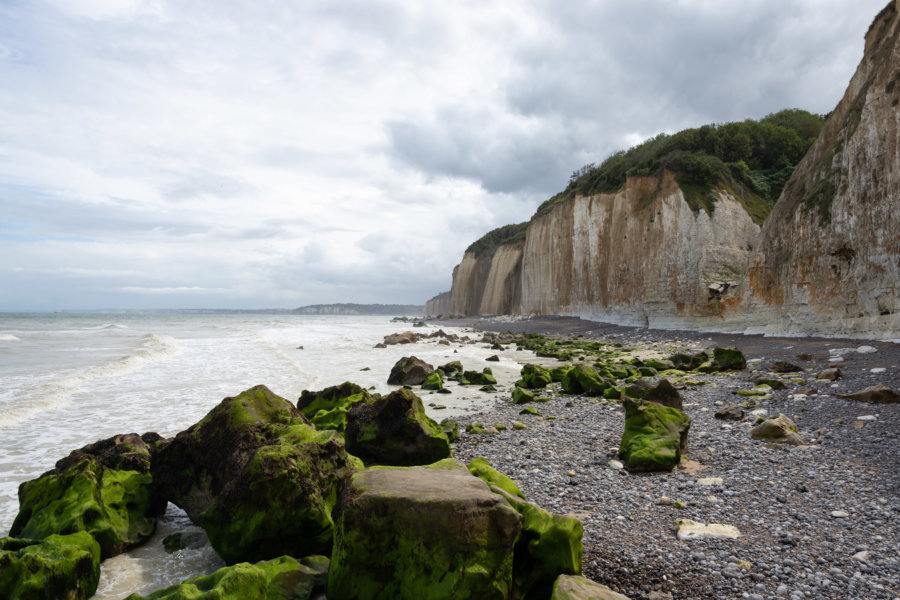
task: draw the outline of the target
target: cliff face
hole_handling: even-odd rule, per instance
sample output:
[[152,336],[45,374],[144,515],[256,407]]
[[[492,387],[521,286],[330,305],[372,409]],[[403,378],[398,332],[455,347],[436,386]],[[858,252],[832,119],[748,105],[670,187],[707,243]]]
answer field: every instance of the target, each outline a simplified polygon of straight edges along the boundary
[[451,314],[450,307],[451,292],[447,291],[437,295],[426,302],[424,308],[424,314],[425,318],[443,316],[448,316]]
[[746,272],[752,251],[756,248],[760,230],[736,199],[720,191],[712,214],[690,209],[671,173],[667,172],[661,177],[629,178],[624,188],[617,193],[575,198],[554,207],[550,212],[536,217],[529,227],[523,253],[520,312],[524,314],[572,314],[632,324],[665,326],[670,319],[700,319],[717,316],[729,299],[728,290],[739,283]]
[[848,88],[814,145],[798,166],[764,226],[761,246],[754,260],[743,293],[742,310],[751,322],[767,322],[767,329],[830,334],[896,337],[900,326],[900,185],[900,145],[897,140],[900,116],[900,0],[893,1],[877,16],[866,37],[864,57]]
[[449,314],[460,315],[485,315],[514,314],[518,313],[520,293],[520,277],[522,261],[522,250],[524,242],[519,242],[502,245],[478,256],[472,252],[466,252],[460,264],[454,269]]

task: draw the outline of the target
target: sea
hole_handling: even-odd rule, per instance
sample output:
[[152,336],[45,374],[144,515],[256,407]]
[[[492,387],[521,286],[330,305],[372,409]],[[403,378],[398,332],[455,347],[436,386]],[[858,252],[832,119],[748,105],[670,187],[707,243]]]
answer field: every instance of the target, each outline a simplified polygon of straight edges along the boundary
[[[438,330],[437,326],[418,327],[383,316],[326,316],[207,312],[113,312],[109,313],[0,313],[0,536],[7,535],[18,510],[17,486],[38,477],[74,449],[117,434],[155,432],[167,438],[191,426],[222,400],[260,383],[284,398],[295,402],[303,390],[316,390],[348,380],[385,394],[396,388],[385,383],[391,368],[402,356],[416,356],[435,366],[457,359],[469,370],[491,366],[500,383],[508,384],[518,378],[521,365],[534,355],[513,349],[497,353],[483,343],[440,345],[437,338],[412,344],[373,348],[388,334],[409,330],[427,334]],[[225,565],[208,543],[168,554],[161,543],[169,533],[200,531],[177,506],[169,504],[153,538],[138,548],[103,562],[96,599],[120,599],[134,592],[144,595]],[[450,384],[451,394],[421,393],[427,414],[436,420],[481,411],[499,401],[495,394]],[[444,328],[445,332],[480,340],[482,334],[462,329]],[[500,354],[500,362],[485,361],[491,354]]]

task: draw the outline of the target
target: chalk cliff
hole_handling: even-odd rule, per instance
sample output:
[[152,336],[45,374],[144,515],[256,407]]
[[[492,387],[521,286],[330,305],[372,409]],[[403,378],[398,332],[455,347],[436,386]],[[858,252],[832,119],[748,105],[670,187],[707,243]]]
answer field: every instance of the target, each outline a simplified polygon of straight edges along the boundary
[[450,304],[451,292],[447,291],[437,295],[426,302],[424,306],[424,316],[429,317],[448,316],[452,314],[450,310]]
[[900,337],[900,158],[898,139],[900,112],[900,1],[894,0],[876,18],[866,36],[864,56],[843,97],[822,130],[820,136],[798,166],[764,226],[760,249],[752,264],[739,309],[749,321],[770,330],[878,337]]
[[[730,157],[727,171],[701,203],[667,166],[654,176],[629,176],[615,192],[602,189],[605,170],[587,170],[587,183],[594,174],[602,193],[582,193],[576,184],[547,202],[511,243],[495,243],[502,236],[490,234],[472,245],[454,271],[448,314],[567,314],[607,321],[667,328],[679,327],[891,338],[900,338],[900,178],[900,0],[893,0],[875,19],[866,37],[864,57],[845,94],[790,177],[763,225],[753,175],[747,178],[747,165]],[[711,133],[703,128],[690,135]]]

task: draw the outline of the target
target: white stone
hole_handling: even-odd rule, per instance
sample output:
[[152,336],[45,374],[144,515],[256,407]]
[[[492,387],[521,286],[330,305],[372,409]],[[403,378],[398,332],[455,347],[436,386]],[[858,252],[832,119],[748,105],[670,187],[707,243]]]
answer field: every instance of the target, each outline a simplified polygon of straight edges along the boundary
[[866,345],[862,345],[856,349],[856,352],[862,354],[874,353],[878,350],[874,347]]
[[858,560],[862,562],[868,562],[870,555],[869,551],[861,551],[851,556],[851,558]]
[[850,516],[846,511],[839,510],[835,510],[830,513],[833,518],[846,518]]
[[789,396],[789,398],[794,400],[797,401],[804,401],[808,400],[808,396],[804,394],[794,394]]
[[677,535],[678,539],[683,540],[710,538],[736,539],[741,535],[740,531],[734,526],[714,523],[706,524],[693,521],[689,519],[677,519],[676,523],[678,527]]
[[858,422],[859,421],[875,421],[877,416],[873,415],[864,415],[857,417]]
[[853,352],[856,349],[852,348],[837,348],[833,349],[829,349],[829,353],[833,356],[839,356]]
[[697,484],[701,486],[723,486],[723,479],[719,477],[709,477],[707,478],[701,478],[697,480]]
[[880,367],[878,368],[874,368],[870,369],[870,372],[874,374],[882,373],[886,372],[886,368],[882,368]]
[[750,412],[751,417],[752,416],[766,416],[768,413],[767,409],[763,408],[759,408]]
[[621,461],[613,459],[609,461],[608,462],[608,466],[612,468],[617,470],[625,468],[624,467],[624,465]]
[[839,356],[835,357],[829,358],[829,363],[841,363],[845,360],[842,358],[844,357]]

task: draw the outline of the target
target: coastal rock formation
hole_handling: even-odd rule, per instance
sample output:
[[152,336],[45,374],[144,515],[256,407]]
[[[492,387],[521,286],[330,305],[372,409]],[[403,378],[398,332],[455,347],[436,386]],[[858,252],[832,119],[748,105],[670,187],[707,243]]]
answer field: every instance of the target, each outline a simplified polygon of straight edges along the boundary
[[[454,271],[448,311],[453,315],[572,315],[609,322],[661,328],[689,328],[777,333],[822,334],[891,339],[900,332],[900,212],[895,208],[900,189],[900,0],[893,0],[877,15],[866,36],[864,56],[843,97],[782,190],[770,214],[724,174],[700,208],[692,185],[664,166],[655,176],[636,168],[617,191],[584,191],[576,185],[547,201],[527,224],[496,229],[470,247]],[[740,161],[721,167],[734,173],[748,166]]]
[[522,527],[522,519],[503,497],[490,491],[483,481],[471,475],[462,463],[450,459],[425,467],[367,469],[353,475],[335,510],[336,530],[327,590],[328,600],[429,599],[479,598],[487,600],[508,598],[512,586],[513,549]]
[[429,374],[433,372],[434,368],[430,365],[414,356],[403,357],[395,363],[390,372],[387,383],[393,385],[421,385]]
[[283,555],[302,556],[327,553],[331,546],[333,531],[331,511],[347,477],[362,464],[346,452],[342,437],[334,431],[317,431],[290,402],[274,394],[264,386],[256,386],[234,397],[226,398],[198,423],[162,444],[153,461],[153,477],[165,498],[184,509],[193,521],[204,528],[213,547],[226,562],[266,560]]
[[619,454],[629,471],[664,471],[671,470],[679,463],[682,452],[686,450],[690,420],[684,413],[677,409],[650,402],[627,400],[623,403],[626,411],[625,428],[620,445]]
[[801,445],[805,443],[798,433],[797,428],[792,420],[783,414],[779,414],[763,421],[751,430],[751,436],[753,439],[776,443],[782,443],[792,445]]
[[347,451],[371,464],[404,466],[429,464],[451,456],[449,441],[440,426],[426,415],[420,398],[408,389],[401,388],[384,397],[355,404],[348,413],[345,435]]
[[289,556],[283,556],[278,558],[253,564],[242,563],[222,568],[209,575],[191,578],[181,583],[145,596],[131,595],[124,600],[179,600],[187,598],[215,598],[219,600],[276,599],[309,600],[315,591],[324,590],[329,562],[325,556],[311,556],[298,560]]
[[56,463],[55,468],[37,479],[23,483],[19,489],[20,510],[10,530],[10,536],[35,539],[42,539],[51,535],[86,531],[98,542],[104,559],[122,552],[146,540],[155,531],[156,517],[166,504],[156,496],[150,470],[150,445],[162,438],[156,433],[134,434],[120,435],[93,443],[73,452]]
[[427,317],[431,317],[448,316],[452,314],[450,309],[451,303],[451,292],[447,291],[437,295],[426,302],[424,306],[424,315]]
[[57,600],[61,598],[76,600],[86,600],[94,595],[98,584],[100,572],[100,546],[86,530],[66,535],[51,535],[41,540],[8,538],[0,538],[0,594],[3,598],[37,600]]
[[554,584],[550,600],[630,600],[627,596],[617,593],[605,586],[580,576],[561,575]]
[[352,406],[359,402],[367,402],[373,399],[367,390],[351,382],[345,382],[336,386],[332,386],[320,391],[303,390],[296,406],[304,416],[318,429],[331,429],[342,433],[346,430],[347,416]]
[[820,135],[796,169],[765,224],[759,251],[752,264],[744,295],[745,311],[780,317],[777,325],[766,329],[878,337],[895,335],[900,328],[900,217],[896,200],[900,195],[900,35],[900,2],[893,0],[877,15],[866,36],[864,56],[844,95],[826,123]]

